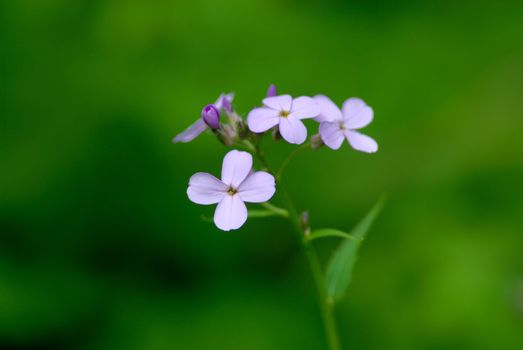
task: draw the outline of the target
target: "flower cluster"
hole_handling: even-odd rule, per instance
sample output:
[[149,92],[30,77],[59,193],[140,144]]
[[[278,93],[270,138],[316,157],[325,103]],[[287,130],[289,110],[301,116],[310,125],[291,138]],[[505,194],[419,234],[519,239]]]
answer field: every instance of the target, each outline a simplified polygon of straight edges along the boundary
[[[234,93],[222,94],[214,104],[207,105],[202,109],[201,117],[187,129],[175,137],[173,143],[189,142],[209,128],[223,144],[256,152],[259,138],[270,129],[275,140],[282,138],[290,144],[303,144],[307,138],[307,129],[303,123],[303,119],[312,119],[319,123],[319,134],[311,137],[310,144],[313,149],[325,145],[334,150],[339,149],[345,139],[356,150],[368,153],[377,152],[378,146],[374,139],[357,131],[371,123],[373,119],[373,110],[360,98],[350,98],[345,101],[341,109],[324,94],[311,97],[303,96],[294,98],[289,95],[277,95],[275,86],[271,85],[260,107],[255,108],[249,112],[245,121],[235,111],[233,105]],[[251,154],[233,149],[225,157],[223,161],[221,180],[207,173],[196,173],[191,177],[187,192],[189,199],[195,203],[204,205],[218,204],[214,216],[214,222],[219,229],[227,231],[241,227],[246,221],[248,213],[244,202],[262,203],[268,201],[274,195],[276,180],[269,172],[262,171],[254,172],[252,168],[253,162]]]

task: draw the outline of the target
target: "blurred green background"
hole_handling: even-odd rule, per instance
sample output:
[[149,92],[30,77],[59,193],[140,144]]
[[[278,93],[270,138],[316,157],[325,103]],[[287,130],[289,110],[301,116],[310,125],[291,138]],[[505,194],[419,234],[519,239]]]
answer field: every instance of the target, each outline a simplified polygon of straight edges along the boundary
[[[204,105],[214,101],[221,92],[236,91],[235,108],[244,113],[260,103],[270,82],[277,85],[280,92],[295,95],[327,94],[339,104],[352,95],[364,98],[375,110],[375,122],[364,131],[378,141],[381,150],[375,155],[359,154],[345,145],[338,153],[325,148],[300,156],[289,168],[285,181],[301,209],[309,209],[313,226],[350,229],[384,191],[390,198],[364,245],[347,298],[336,310],[342,341],[347,349],[523,349],[523,1],[340,1],[262,1],[28,0],[0,2],[0,349],[324,349],[324,338],[310,273],[288,224],[280,219],[250,220],[241,230],[225,233],[200,220],[200,214],[211,215],[214,209],[189,203],[185,193],[188,179],[195,171],[219,172],[225,148],[209,135],[184,145],[171,145],[171,138],[195,120]],[[276,165],[294,146],[282,143],[266,144],[269,160]],[[336,240],[317,243],[325,261]],[[309,134],[316,132],[316,125],[309,123]]]

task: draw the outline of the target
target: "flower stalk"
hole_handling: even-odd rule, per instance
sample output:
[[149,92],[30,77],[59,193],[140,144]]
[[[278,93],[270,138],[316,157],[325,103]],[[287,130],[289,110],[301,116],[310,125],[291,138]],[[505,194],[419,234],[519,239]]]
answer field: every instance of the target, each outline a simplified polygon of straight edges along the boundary
[[281,181],[281,178],[284,172],[289,164],[294,158],[305,150],[311,148],[311,146],[310,142],[305,142],[305,143],[299,146],[298,148],[294,149],[292,153],[285,159],[275,175],[276,179],[280,179]]
[[[340,350],[340,343],[334,316],[334,303],[327,298],[327,294],[323,283],[324,278],[320,262],[315,248],[310,241],[306,239],[306,233],[302,227],[300,217],[292,200],[278,176],[276,176],[276,185],[282,196],[284,204],[288,213],[288,218],[294,229],[310,268],[317,292],[318,301],[327,342],[330,350]],[[258,143],[254,146],[254,154],[262,165],[268,172],[273,173]],[[283,167],[278,173],[281,178]],[[292,159],[292,153],[288,160]]]

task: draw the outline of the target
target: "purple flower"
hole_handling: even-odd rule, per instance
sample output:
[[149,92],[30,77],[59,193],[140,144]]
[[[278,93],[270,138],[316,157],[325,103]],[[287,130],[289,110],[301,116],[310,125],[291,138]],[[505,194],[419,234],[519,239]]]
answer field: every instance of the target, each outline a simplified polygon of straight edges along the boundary
[[271,84],[268,89],[266,96],[267,97],[273,97],[277,95],[277,90],[275,85],[273,84]]
[[220,119],[220,115],[219,111],[214,105],[210,104],[210,105],[205,106],[202,111],[201,116],[204,121],[207,125],[208,126],[213,129],[218,129],[220,125],[219,126]]
[[312,98],[303,96],[294,99],[289,95],[279,95],[281,96],[268,97],[263,100],[264,107],[256,108],[249,113],[247,119],[248,125],[250,130],[256,133],[261,133],[277,125],[282,136],[287,142],[294,144],[300,144],[304,142],[307,136],[307,131],[301,119],[314,118],[320,114],[320,110],[319,106]]
[[[177,143],[179,142],[186,143],[191,141],[198,136],[207,129],[207,125],[203,118],[199,118],[199,119],[181,133],[176,136],[173,140],[173,143]],[[224,94],[222,93],[215,103],[214,102],[214,107],[219,111],[227,108],[225,107],[231,108],[231,104],[234,97],[234,93]]]
[[233,150],[227,153],[223,161],[221,179],[220,180],[210,174],[201,172],[194,174],[190,179],[187,191],[188,196],[191,201],[198,204],[207,205],[218,203],[214,215],[214,221],[217,227],[222,230],[227,231],[240,228],[245,222],[247,218],[247,209],[244,202],[262,203],[269,200],[275,194],[275,178],[270,174],[263,171],[254,172],[252,169],[252,157],[249,153],[235,150]]
[[370,137],[355,131],[369,125],[373,119],[373,110],[362,100],[358,98],[350,98],[345,101],[341,111],[327,96],[319,95],[314,97],[315,101],[319,104],[321,111],[320,115],[315,120],[320,122],[319,132],[324,143],[332,149],[336,150],[340,148],[345,138],[354,149],[364,152],[373,153],[378,150],[378,146],[375,140]]

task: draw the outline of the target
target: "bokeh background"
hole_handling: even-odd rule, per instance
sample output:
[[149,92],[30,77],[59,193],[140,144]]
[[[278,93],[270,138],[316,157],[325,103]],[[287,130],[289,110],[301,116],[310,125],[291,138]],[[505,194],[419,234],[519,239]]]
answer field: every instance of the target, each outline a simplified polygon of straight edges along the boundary
[[[352,95],[364,98],[375,110],[375,122],[364,131],[379,141],[380,151],[373,155],[357,153],[345,145],[339,152],[323,149],[302,155],[290,166],[285,181],[301,209],[309,209],[313,226],[350,229],[383,193],[388,193],[388,203],[366,240],[346,299],[336,313],[342,340],[347,349],[523,349],[523,1],[353,1],[327,0],[247,1],[29,0],[0,2],[0,349],[325,349],[324,338],[310,273],[288,224],[277,218],[250,221],[239,231],[223,233],[199,217],[212,214],[213,208],[194,205],[185,196],[188,177],[197,170],[218,173],[226,149],[209,134],[185,145],[171,145],[171,138],[195,120],[204,105],[214,101],[221,92],[236,91],[235,108],[244,113],[260,103],[270,82],[277,85],[280,92],[295,95],[327,94],[339,104]],[[269,161],[276,165],[293,147],[283,143],[266,143]],[[317,244],[324,262],[337,241],[327,239]],[[316,131],[315,123],[308,123],[310,135]]]

